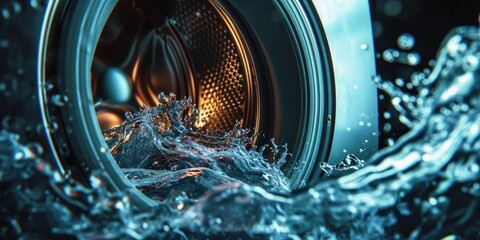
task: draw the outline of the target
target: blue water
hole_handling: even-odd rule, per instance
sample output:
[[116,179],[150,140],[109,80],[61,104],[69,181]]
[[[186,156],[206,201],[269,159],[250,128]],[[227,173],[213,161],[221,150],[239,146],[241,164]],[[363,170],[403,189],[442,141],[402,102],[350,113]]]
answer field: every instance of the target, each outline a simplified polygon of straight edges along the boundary
[[[51,231],[57,234],[75,235],[79,238],[172,238],[313,239],[433,239],[480,238],[480,220],[477,216],[480,209],[480,35],[477,27],[465,27],[452,30],[439,49],[435,65],[425,77],[415,78],[410,84],[418,90],[416,95],[407,94],[390,82],[374,76],[373,81],[391,96],[393,105],[401,114],[400,121],[412,130],[394,144],[364,161],[350,155],[339,166],[321,165],[327,173],[347,168],[356,169],[353,173],[337,179],[328,178],[307,189],[291,192],[288,180],[279,169],[288,157],[288,148],[272,141],[267,147],[249,148],[254,138],[248,131],[237,127],[225,134],[195,128],[198,115],[189,98],[177,100],[174,95],[159,94],[161,104],[135,113],[127,113],[127,120],[119,127],[105,132],[105,137],[118,164],[136,187],[159,203],[157,207],[144,211],[135,210],[131,204],[128,192],[111,192],[106,185],[104,173],[96,172],[89,178],[93,188],[87,188],[62,176],[53,168],[38,157],[38,148],[19,143],[16,135],[3,131],[0,135],[0,184],[2,191],[0,209],[2,230],[1,235],[15,234],[27,238]],[[10,201],[26,203],[28,211],[8,208]],[[22,230],[26,224],[38,224],[39,228],[29,232]],[[47,221],[49,230],[42,229],[39,223]]]

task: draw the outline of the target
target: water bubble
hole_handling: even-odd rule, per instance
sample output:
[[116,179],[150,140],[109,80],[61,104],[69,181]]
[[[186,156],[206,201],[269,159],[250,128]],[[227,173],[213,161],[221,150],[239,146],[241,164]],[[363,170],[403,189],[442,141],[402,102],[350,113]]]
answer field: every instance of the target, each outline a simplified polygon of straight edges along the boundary
[[475,55],[471,54],[464,57],[462,66],[464,71],[474,71],[480,68],[480,53],[479,53]]
[[3,18],[8,19],[6,20],[10,19],[11,15],[10,11],[6,8],[2,8],[1,10],[1,14]]
[[15,14],[19,14],[22,10],[22,7],[20,3],[19,5],[19,3],[15,1],[11,3],[11,7],[13,11]]
[[40,9],[41,5],[40,6],[39,0],[30,0],[30,6],[35,9]]
[[359,126],[364,126],[365,124],[365,122],[363,121],[359,121],[358,125],[359,123]]
[[402,87],[406,84],[405,83],[404,79],[400,78],[396,78],[395,80],[395,84],[400,87]]
[[461,50],[462,47],[461,46],[462,37],[460,35],[456,35],[452,37],[451,37],[447,43],[446,46],[447,51],[449,52],[450,56],[454,56],[457,55],[459,50]]
[[405,50],[410,50],[414,47],[415,41],[415,40],[414,36],[408,33],[402,33],[397,39],[397,43],[400,49]]
[[39,156],[40,155],[42,155],[44,151],[43,148],[43,147],[40,143],[36,142],[31,142],[33,143],[29,143],[25,146],[28,148],[34,153]]
[[59,126],[57,122],[53,120],[53,122],[52,120],[49,124],[49,131],[52,132],[56,132],[58,130]]
[[399,50],[390,49],[386,49],[382,54],[383,58],[386,62],[395,63],[399,63],[411,66],[415,66],[419,64],[421,60],[421,59],[420,55],[416,52],[410,52],[412,53],[397,51]]
[[383,51],[382,56],[384,60],[391,63],[395,62],[396,59],[400,56],[400,52],[396,50],[390,49],[386,49],[388,50]]
[[388,123],[386,123],[385,125],[384,123],[383,131],[386,132],[390,132],[392,128],[392,125]]
[[383,115],[385,119],[390,119],[391,117],[391,116],[390,112],[387,111],[386,113],[385,111]]
[[412,66],[416,66],[417,65],[421,62],[421,58],[419,54],[416,52],[412,52],[414,53],[408,53],[407,56],[407,61],[408,65]]
[[51,100],[54,105],[57,106],[61,107],[65,106],[65,105],[68,101],[68,97],[65,95],[56,94],[52,96]]
[[386,1],[383,8],[383,13],[384,11],[385,15],[392,17],[398,16],[401,12],[403,7],[401,1],[397,0],[390,0]]

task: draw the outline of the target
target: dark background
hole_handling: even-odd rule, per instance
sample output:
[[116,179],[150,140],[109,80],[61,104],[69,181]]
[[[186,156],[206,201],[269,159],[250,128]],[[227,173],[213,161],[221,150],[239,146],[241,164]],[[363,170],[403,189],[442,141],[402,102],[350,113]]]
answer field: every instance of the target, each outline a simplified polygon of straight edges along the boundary
[[[374,32],[375,50],[377,54],[377,71],[383,79],[392,81],[397,78],[410,79],[410,75],[415,71],[422,71],[429,66],[428,63],[430,59],[435,59],[436,53],[443,38],[447,35],[449,31],[456,27],[469,25],[479,26],[480,0],[370,0],[370,5]],[[379,91],[379,96],[383,95],[384,99],[379,99],[380,123],[380,148],[388,146],[388,139],[396,140],[408,130],[403,124],[398,121],[398,115],[391,105],[389,97],[383,91]],[[415,38],[415,47],[407,52],[418,52],[422,59],[419,65],[412,67],[397,63],[390,63],[381,59],[381,53],[386,49],[392,48],[400,50],[397,44],[397,37],[403,33],[407,33],[412,34]],[[391,113],[391,118],[386,120],[383,114],[387,111]],[[391,131],[384,131],[386,124],[391,126]],[[403,87],[402,90],[413,93],[414,91]]]

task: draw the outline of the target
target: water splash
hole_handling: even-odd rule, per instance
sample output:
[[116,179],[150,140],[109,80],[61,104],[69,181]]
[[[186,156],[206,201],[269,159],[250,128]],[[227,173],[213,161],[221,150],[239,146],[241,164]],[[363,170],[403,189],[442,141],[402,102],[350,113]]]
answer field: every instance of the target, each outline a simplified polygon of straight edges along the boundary
[[[171,174],[188,177],[200,177],[207,173],[201,168],[213,170],[208,172],[209,175],[215,175],[219,178],[227,176],[232,182],[239,181],[247,184],[260,186],[271,192],[287,193],[291,191],[289,181],[281,172],[280,167],[285,163],[288,156],[286,145],[276,145],[272,139],[269,146],[255,147],[248,147],[254,140],[257,135],[249,136],[249,130],[239,128],[238,124],[231,130],[227,132],[221,132],[205,130],[195,127],[195,123],[199,120],[199,111],[193,106],[191,98],[177,100],[174,94],[167,95],[161,92],[158,98],[161,103],[157,106],[147,109],[143,109],[135,114],[127,113],[127,119],[121,126],[107,131],[104,135],[119,166],[126,169],[128,179],[134,179],[136,183],[146,182],[144,178],[157,178],[156,185],[161,186],[167,183],[157,181],[164,178],[157,177]],[[129,169],[148,169],[148,173],[144,174],[137,170],[133,171]],[[175,178],[165,178],[169,181],[179,181]],[[271,154],[270,162],[265,156],[267,154]],[[141,190],[150,196],[145,187]],[[195,174],[188,171],[195,167]],[[154,191],[151,185],[148,191]],[[191,114],[184,114],[189,110]]]
[[[129,193],[113,192],[102,173],[96,172],[90,178],[92,188],[87,188],[62,176],[38,157],[32,149],[19,143],[15,135],[2,131],[0,135],[0,189],[0,235],[28,238],[52,234],[74,235],[80,238],[196,238],[339,239],[419,238],[434,239],[445,237],[479,238],[480,220],[475,216],[480,210],[480,61],[480,34],[477,27],[463,27],[455,30],[447,37],[438,53],[436,64],[431,73],[420,79],[418,95],[409,95],[377,77],[373,80],[392,97],[395,108],[402,113],[403,122],[412,130],[392,146],[379,152],[366,162],[366,166],[348,175],[335,180],[327,178],[310,188],[290,193],[278,169],[286,155],[286,149],[277,149],[278,163],[268,162],[261,151],[249,149],[243,143],[248,137],[244,130],[236,128],[228,133],[207,133],[195,128],[193,124],[198,116],[189,99],[177,100],[161,95],[162,105],[128,115],[123,125],[106,133],[111,149],[128,177],[140,188],[147,186],[160,192],[149,192],[160,197],[158,206],[146,211],[135,210],[130,203]],[[135,149],[133,141],[149,152],[163,153],[159,155],[147,155],[134,161],[128,152]],[[260,172],[265,170],[278,177],[275,181],[263,181]],[[191,111],[181,116],[180,111]],[[41,218],[45,225],[37,224]],[[222,165],[223,159],[229,163]]]

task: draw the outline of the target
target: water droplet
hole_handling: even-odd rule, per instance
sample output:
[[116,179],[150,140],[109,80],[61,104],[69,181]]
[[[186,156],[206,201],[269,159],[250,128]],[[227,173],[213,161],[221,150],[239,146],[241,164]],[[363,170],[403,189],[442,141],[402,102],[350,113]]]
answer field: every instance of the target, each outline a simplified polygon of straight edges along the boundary
[[410,50],[414,47],[415,41],[415,40],[414,36],[408,33],[402,33],[397,39],[397,43],[400,49],[405,50]]
[[65,106],[65,105],[68,101],[68,97],[64,95],[56,94],[52,96],[51,100],[52,104],[55,104],[53,105],[61,107]]
[[49,125],[49,130],[52,132],[54,132],[58,130],[59,126],[57,122],[55,121],[51,121]]
[[476,54],[477,55],[470,54],[464,57],[462,66],[464,71],[476,71],[480,66],[480,53]]
[[22,7],[18,2],[14,1],[13,3],[12,1],[11,7],[13,11],[15,14],[19,14],[22,10]]
[[1,13],[3,18],[8,20],[9,18],[10,20],[11,15],[10,11],[6,8],[2,8]]
[[400,78],[396,78],[398,79],[395,79],[395,84],[400,87],[402,87],[406,84],[405,83],[404,79]]
[[384,125],[384,129],[383,127],[384,132],[390,132],[392,128],[391,124],[387,123],[385,124]]
[[393,63],[399,57],[400,53],[398,51],[391,49],[386,49],[382,54],[383,59],[388,62]]
[[9,41],[5,39],[0,39],[0,48],[5,48],[9,46]]
[[411,66],[415,66],[419,64],[421,60],[421,58],[419,54],[415,52],[409,53],[405,52],[401,52],[397,50],[391,49],[386,49],[382,54],[383,59],[387,62],[394,63],[400,63]]
[[401,12],[403,7],[401,1],[397,0],[390,0],[386,1],[383,7],[383,11],[385,14],[386,15],[392,17],[398,16]]
[[27,147],[34,153],[39,156],[43,154],[44,151],[42,145],[40,143],[34,142],[33,143],[29,143],[25,146]]
[[385,119],[390,119],[391,117],[391,116],[390,112],[387,111],[386,113],[385,111],[383,115]]
[[35,9],[39,9],[40,7],[39,1],[37,0],[30,0],[30,6]]
[[364,51],[368,50],[369,47],[368,46],[366,43],[362,43],[360,46],[360,49]]
[[105,147],[101,147],[100,150],[102,153],[106,153],[107,152],[107,148]]
[[359,126],[364,126],[365,124],[365,122],[363,121],[359,121]]
[[408,53],[407,56],[407,61],[408,65],[413,66],[415,66],[419,64],[421,60],[421,59],[420,55],[416,52],[412,52],[414,53]]
[[164,224],[162,228],[163,230],[163,231],[167,232],[171,229],[170,228],[169,226],[165,224],[165,226]]

